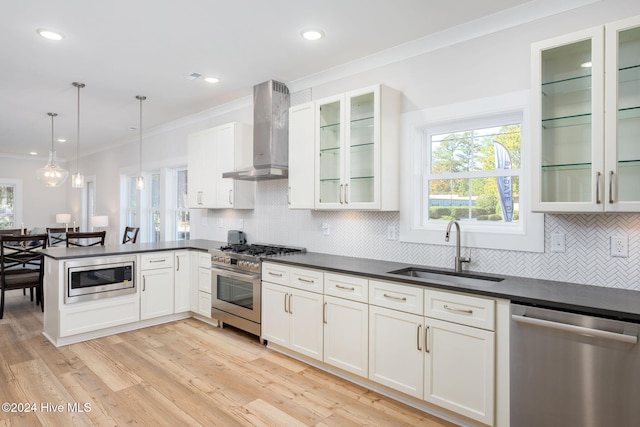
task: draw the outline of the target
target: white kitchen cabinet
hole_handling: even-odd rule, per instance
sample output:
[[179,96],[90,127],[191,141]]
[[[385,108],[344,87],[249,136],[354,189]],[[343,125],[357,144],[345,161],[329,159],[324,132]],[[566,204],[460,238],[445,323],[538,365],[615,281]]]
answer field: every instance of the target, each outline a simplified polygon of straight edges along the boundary
[[252,166],[252,139],[250,133],[250,126],[236,122],[233,122],[195,133],[189,135],[188,146],[188,200],[190,208],[219,208],[252,209],[255,203],[255,182],[234,180],[230,178],[222,178],[223,173]]
[[495,341],[494,332],[430,318],[425,318],[424,367],[424,388],[422,399],[489,425],[493,425],[494,416],[495,364]]
[[532,44],[532,93],[533,211],[566,212],[640,211],[640,150],[636,141],[640,126],[640,18],[637,17]]
[[324,362],[344,370],[363,377],[368,377],[368,327],[369,317],[367,304],[346,299],[324,295]]
[[143,320],[161,316],[174,314],[174,252],[162,252],[143,254],[140,256],[141,262],[140,283],[140,319]]
[[322,360],[323,356],[323,295],[294,288],[266,282],[262,282],[262,338],[317,360]]
[[422,316],[381,307],[370,305],[369,310],[369,379],[420,399],[423,397],[424,381],[424,354],[421,342],[424,334],[424,320]]
[[288,207],[292,209],[313,209],[315,202],[314,192],[315,174],[315,111],[313,101],[289,108],[289,146],[288,189]]
[[191,272],[190,251],[175,251],[174,270],[174,313],[190,312],[191,305],[190,301],[191,297]]
[[196,265],[195,272],[194,285],[192,288],[192,310],[202,316],[209,318],[211,318],[211,291],[212,293],[211,284],[212,277],[211,270],[211,255],[207,252],[198,252],[195,256],[195,261]]

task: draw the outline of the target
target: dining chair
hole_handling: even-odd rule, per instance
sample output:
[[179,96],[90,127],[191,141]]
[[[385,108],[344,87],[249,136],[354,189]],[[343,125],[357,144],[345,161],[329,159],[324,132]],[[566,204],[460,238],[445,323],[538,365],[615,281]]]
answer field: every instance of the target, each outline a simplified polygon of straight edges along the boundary
[[14,235],[0,234],[0,316],[1,320],[4,314],[5,292],[14,289],[30,289],[33,301],[33,290],[36,290],[36,303],[41,305],[42,312],[44,310],[43,284],[44,270],[43,254],[38,250],[46,248],[47,234],[23,235]]
[[139,231],[139,227],[132,227],[127,226],[125,229],[123,237],[122,244],[129,243],[136,243]]
[[46,231],[48,238],[47,244],[49,247],[56,246],[66,246],[67,234],[69,232],[79,232],[79,226],[74,228],[68,227],[51,228],[47,228]]
[[106,235],[106,231],[100,231],[96,232],[70,232],[66,233],[66,247],[77,247],[104,246],[105,239]]

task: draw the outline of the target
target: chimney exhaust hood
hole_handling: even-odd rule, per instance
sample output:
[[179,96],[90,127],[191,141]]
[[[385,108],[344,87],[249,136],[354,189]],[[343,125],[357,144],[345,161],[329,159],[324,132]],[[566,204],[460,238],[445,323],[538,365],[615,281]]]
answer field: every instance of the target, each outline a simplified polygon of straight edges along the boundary
[[253,91],[254,118],[253,129],[253,167],[236,171],[223,173],[223,178],[252,181],[288,178],[288,112],[290,104],[290,96],[288,88],[282,83],[270,80],[254,86]]

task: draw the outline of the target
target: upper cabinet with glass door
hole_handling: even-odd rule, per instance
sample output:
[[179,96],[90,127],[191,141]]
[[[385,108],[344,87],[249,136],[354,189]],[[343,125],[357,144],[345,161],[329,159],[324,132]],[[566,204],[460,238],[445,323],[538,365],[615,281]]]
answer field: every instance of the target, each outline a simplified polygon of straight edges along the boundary
[[398,210],[399,160],[399,135],[400,93],[385,86],[377,85],[340,95],[326,98],[315,102],[317,130],[316,143],[317,153],[315,194],[316,198],[315,209],[383,210]]
[[640,129],[640,33],[637,28],[640,23],[638,18],[628,20],[537,43],[532,46],[532,130],[534,174],[533,179],[533,210],[549,212],[577,212],[640,211],[640,188],[637,184],[640,173],[640,148],[636,142]]

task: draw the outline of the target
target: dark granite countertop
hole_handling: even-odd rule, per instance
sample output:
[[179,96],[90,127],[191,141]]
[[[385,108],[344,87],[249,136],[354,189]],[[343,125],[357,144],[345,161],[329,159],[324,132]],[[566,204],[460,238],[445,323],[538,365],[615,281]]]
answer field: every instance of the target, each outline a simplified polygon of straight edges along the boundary
[[[388,273],[415,265],[401,263],[308,252],[303,254],[290,255],[265,259],[267,261],[320,269],[328,271],[402,283],[415,286],[427,286],[432,288],[457,291],[491,297],[508,299],[513,302],[640,323],[640,292],[621,289],[544,280],[470,272],[474,275],[505,279],[499,282],[485,281],[477,285],[471,284],[454,285],[443,281],[411,277]],[[152,243],[107,245],[95,247],[81,248],[52,247],[43,250],[44,256],[57,260],[105,256],[114,256],[139,253],[186,249],[206,251],[224,246],[225,242],[197,239],[186,241],[176,241]],[[450,271],[446,269],[434,268],[439,270]],[[428,266],[418,266],[426,268],[433,268]]]
[[45,256],[57,260],[103,256],[114,256],[150,252],[181,250],[181,249],[206,251],[226,245],[226,242],[213,241],[201,239],[194,240],[172,241],[152,243],[120,244],[88,247],[74,247],[70,248],[62,247],[49,247],[41,251]]
[[[498,282],[484,281],[479,285],[452,285],[441,281],[423,279],[388,273],[389,272],[413,266],[409,264],[307,252],[309,253],[270,258],[264,261],[281,263],[310,268],[315,268],[338,273],[349,274],[419,286],[450,290],[511,300],[512,302],[590,315],[640,323],[640,292],[628,290],[545,280],[469,272],[474,275],[505,279]],[[418,266],[446,271],[450,270],[425,266]]]

